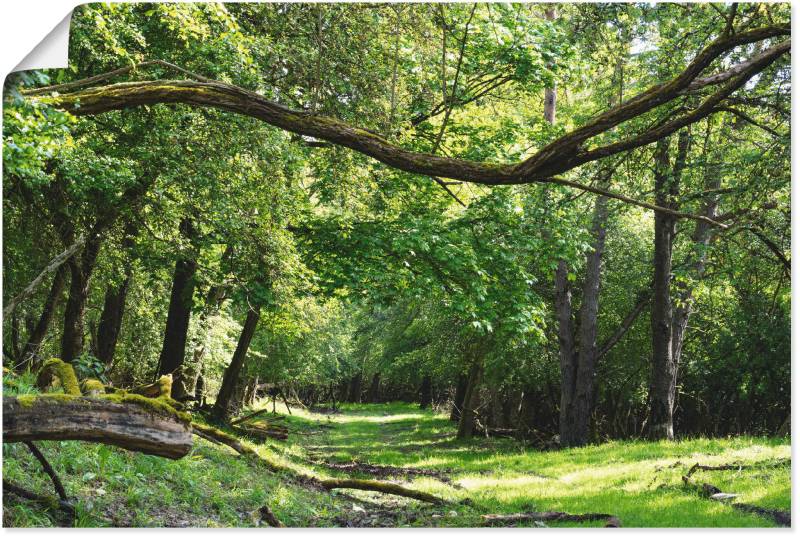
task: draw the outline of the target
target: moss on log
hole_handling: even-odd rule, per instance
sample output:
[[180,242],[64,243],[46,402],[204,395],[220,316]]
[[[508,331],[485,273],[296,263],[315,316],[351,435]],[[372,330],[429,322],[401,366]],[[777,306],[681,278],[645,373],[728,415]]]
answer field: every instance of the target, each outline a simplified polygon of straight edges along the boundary
[[78,440],[96,442],[113,445],[134,451],[175,459],[185,456],[191,448],[192,440],[189,416],[156,399],[150,399],[134,394],[101,396],[89,398],[64,394],[8,396],[3,401],[3,441],[8,442],[19,442],[39,440]]
[[41,390],[45,390],[55,387],[62,387],[65,394],[77,396],[82,395],[77,377],[71,365],[57,358],[52,358],[45,361],[42,366],[37,377],[37,385]]

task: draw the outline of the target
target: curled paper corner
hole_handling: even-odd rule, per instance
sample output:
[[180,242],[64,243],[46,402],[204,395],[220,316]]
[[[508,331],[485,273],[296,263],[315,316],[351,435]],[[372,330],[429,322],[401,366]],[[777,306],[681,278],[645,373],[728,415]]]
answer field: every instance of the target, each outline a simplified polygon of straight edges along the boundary
[[26,55],[23,59],[12,71],[12,72],[36,69],[57,68],[66,68],[68,65],[68,54],[69,34],[72,11],[70,11],[63,20],[40,41],[31,52]]

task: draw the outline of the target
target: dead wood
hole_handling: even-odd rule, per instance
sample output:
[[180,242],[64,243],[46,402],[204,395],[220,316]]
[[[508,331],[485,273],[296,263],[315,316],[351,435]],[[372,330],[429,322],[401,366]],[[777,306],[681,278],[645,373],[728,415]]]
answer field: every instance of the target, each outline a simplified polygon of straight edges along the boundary
[[61,387],[65,394],[71,395],[80,396],[81,392],[77,377],[71,365],[57,358],[45,360],[38,374],[36,383],[38,388],[43,391],[57,387]]
[[536,512],[505,514],[487,514],[482,516],[485,525],[505,525],[514,524],[522,522],[584,522],[601,520],[606,522],[605,527],[622,527],[621,523],[616,516],[602,513],[572,514],[562,512],[548,511],[546,512]]
[[780,526],[787,527],[791,527],[791,512],[775,509],[764,508],[750,504],[742,503],[735,503],[730,506],[742,512],[758,515],[772,520]]
[[783,458],[780,459],[764,461],[748,465],[740,464],[729,464],[714,466],[699,465],[699,463],[695,463],[688,471],[685,477],[691,477],[696,471],[724,471],[733,470],[738,471],[740,470],[769,467],[776,467],[791,464],[791,458]]
[[25,444],[44,469],[45,473],[49,476],[60,499],[65,502],[69,500],[63,484],[50,463],[46,459],[43,454],[33,442],[27,441]]
[[262,520],[267,522],[270,526],[275,527],[286,527],[274,514],[266,504],[259,509],[259,513]]
[[438,497],[424,492],[406,488],[395,484],[372,480],[350,479],[327,479],[318,481],[320,485],[327,490],[331,490],[340,488],[361,490],[377,492],[410,498],[429,503],[440,505],[447,503],[446,501]]
[[137,394],[152,398],[159,397],[168,397],[171,395],[173,376],[169,374],[160,377],[156,382],[135,387],[130,390],[131,393]]
[[247,426],[238,426],[233,429],[238,433],[264,440],[268,438],[284,441],[288,439],[288,428],[279,426],[259,425],[254,424]]
[[235,425],[244,422],[262,414],[263,413],[268,411],[267,407],[241,417],[235,419],[230,421],[230,425]]
[[36,502],[47,507],[56,507],[63,511],[69,518],[71,526],[76,514],[75,507],[69,502],[53,497],[44,496],[26,489],[11,482],[4,478],[3,481],[3,493],[11,493],[25,499]]
[[[758,464],[749,466],[735,465],[705,466],[694,464],[686,475],[681,477],[686,485],[694,488],[703,496],[712,500],[721,501],[731,500],[737,496],[736,494],[726,493],[722,492],[718,487],[708,483],[704,483],[698,484],[692,480],[691,475],[698,470],[708,470],[713,471],[720,470],[738,470],[742,468],[749,468],[763,466]],[[730,503],[732,508],[743,512],[760,516],[770,519],[780,526],[791,527],[791,513],[786,511],[775,509],[764,508],[752,504],[738,503]],[[788,459],[781,459],[775,465],[785,464],[791,461]]]
[[255,450],[244,444],[236,437],[211,426],[194,422],[190,425],[194,433],[208,440],[225,445],[229,447],[241,455],[245,455],[253,458],[273,471],[279,472],[288,469],[280,466],[266,459],[260,455]]
[[96,442],[113,445],[134,451],[175,459],[185,456],[191,448],[192,440],[188,416],[173,409],[167,405],[137,395],[109,396],[98,398],[90,398],[58,394],[7,396],[3,401],[3,441],[8,442],[22,442],[40,440],[78,440]]

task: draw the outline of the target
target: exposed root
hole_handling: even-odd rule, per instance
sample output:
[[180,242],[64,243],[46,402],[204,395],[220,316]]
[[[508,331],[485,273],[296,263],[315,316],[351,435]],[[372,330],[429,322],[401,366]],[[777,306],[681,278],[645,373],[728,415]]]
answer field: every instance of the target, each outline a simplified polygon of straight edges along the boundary
[[506,514],[493,514],[481,515],[485,525],[513,525],[522,522],[584,522],[602,520],[606,522],[605,527],[622,527],[620,520],[616,516],[602,513],[572,514],[562,512],[549,511],[547,512],[537,512]]

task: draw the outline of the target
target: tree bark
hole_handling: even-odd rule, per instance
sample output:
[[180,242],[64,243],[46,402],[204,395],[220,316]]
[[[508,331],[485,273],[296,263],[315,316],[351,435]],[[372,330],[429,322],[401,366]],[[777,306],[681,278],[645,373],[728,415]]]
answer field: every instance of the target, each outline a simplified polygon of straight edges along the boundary
[[467,390],[468,382],[468,376],[463,374],[458,376],[450,417],[450,421],[458,422],[462,413],[464,398]]
[[[602,257],[604,252],[608,212],[607,207],[607,198],[601,196],[596,199],[591,233],[594,239],[593,249],[587,255],[580,320],[580,329],[579,346],[577,353],[573,350],[569,355],[574,362],[567,367],[567,374],[571,375],[568,384],[562,385],[562,404],[566,400],[566,419],[561,419],[560,442],[562,446],[583,446],[589,441],[589,427],[591,414],[594,406],[596,367],[598,357],[597,340],[597,327],[601,278]],[[564,390],[572,388],[571,394]]]
[[368,391],[367,398],[367,403],[374,403],[378,402],[379,397],[380,383],[380,372],[375,372],[372,377],[372,380]]
[[362,374],[359,372],[352,376],[349,382],[348,389],[347,397],[347,401],[353,403],[361,403],[361,396]]
[[67,262],[70,273],[70,281],[69,294],[65,309],[61,348],[61,358],[66,362],[72,362],[80,356],[84,347],[84,329],[85,313],[88,299],[90,278],[95,266],[102,240],[99,235],[95,234],[87,238],[83,251],[80,256],[74,256]]
[[[176,260],[170,300],[162,349],[160,355],[157,376],[172,374],[174,379],[173,386],[173,398],[177,399],[184,394],[176,393],[182,390],[176,386],[182,386],[182,369],[185,359],[186,345],[195,285],[195,275],[198,268],[194,250]],[[195,231],[190,220],[186,219],[181,222],[181,233],[191,241],[194,237]]]
[[132,278],[132,270],[128,267],[123,281],[117,285],[110,285],[106,291],[104,305],[97,332],[97,357],[109,367],[112,363],[122,323],[128,291]]
[[67,269],[63,264],[56,271],[53,278],[50,289],[43,305],[41,314],[28,339],[20,355],[20,363],[24,362],[29,358],[41,358],[38,354],[41,346],[48,331],[59,299],[63,290],[65,276]]
[[115,445],[126,449],[173,459],[178,459],[188,454],[192,446],[191,427],[188,421],[184,421],[171,412],[160,412],[155,407],[143,404],[109,401],[101,398],[69,397],[60,394],[51,396],[46,395],[11,397],[5,397],[3,401],[3,442],[19,442],[41,440],[80,440]]
[[432,381],[430,375],[425,375],[422,380],[422,382],[419,391],[419,403],[421,409],[430,408],[432,401]]
[[[53,86],[27,91],[28,96],[59,91],[45,99],[77,115],[93,115],[115,110],[161,103],[182,103],[195,106],[212,107],[251,116],[293,133],[325,140],[363,153],[397,169],[429,176],[444,177],[486,184],[507,184],[537,182],[556,182],[591,191],[588,186],[559,179],[556,175],[586,163],[653,143],[713,114],[717,105],[790,50],[790,40],[783,40],[764,52],[745,61],[731,78],[698,77],[721,56],[739,46],[790,34],[790,24],[783,23],[719,36],[695,56],[679,74],[596,116],[586,123],[545,146],[528,159],[515,165],[497,165],[417,153],[397,146],[371,132],[334,119],[288,108],[242,88],[196,76],[201,80],[127,82],[75,91],[65,91],[96,83],[132,70],[136,66],[60,86]],[[618,142],[588,149],[587,141],[617,126],[702,87],[712,85],[722,86],[693,108],[677,109],[670,120]],[[627,201],[643,206],[653,207],[634,200]],[[623,198],[612,193],[603,193],[610,197]],[[160,62],[174,71],[176,66]]]
[[[128,291],[133,277],[133,270],[130,261],[125,268],[123,281],[116,285],[107,286],[104,302],[97,333],[97,357],[107,366],[111,365],[114,355],[123,319]],[[129,223],[125,229],[125,235],[121,245],[123,249],[128,251],[132,248],[137,229],[135,225]]]
[[[673,242],[676,229],[676,218],[666,214],[656,214],[654,221],[654,265],[653,296],[651,312],[652,347],[652,359],[649,395],[650,403],[649,436],[654,439],[674,439],[673,415],[678,366],[673,350],[673,308],[670,290],[672,264]],[[655,153],[655,194],[657,202],[669,206],[674,206],[679,189],[680,177],[685,165],[689,142],[688,131],[682,131],[678,143],[678,151],[674,164],[670,170],[669,147],[669,139],[658,141]]]
[[38,286],[44,279],[48,273],[62,269],[65,263],[72,258],[75,254],[84,244],[86,240],[86,236],[82,235],[76,240],[61,253],[52,259],[50,262],[24,290],[10,300],[3,310],[3,318],[10,318],[16,307],[35,291]]
[[255,332],[260,315],[260,309],[258,307],[249,310],[235,351],[232,358],[231,362],[225,371],[222,384],[219,391],[213,410],[214,416],[220,420],[226,420],[230,414],[230,403],[238,382],[239,376],[244,364],[248,349],[253,336]]
[[477,405],[479,392],[479,388],[483,371],[483,356],[477,355],[474,360],[470,370],[458,427],[457,438],[462,439],[467,439],[472,437],[475,421],[475,409]]

